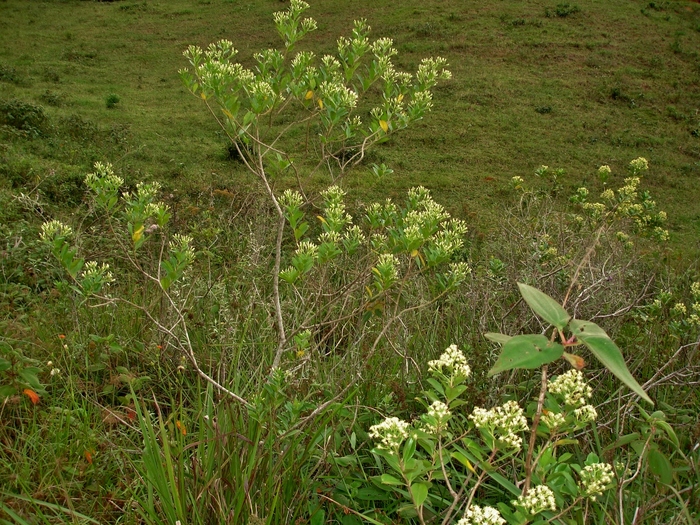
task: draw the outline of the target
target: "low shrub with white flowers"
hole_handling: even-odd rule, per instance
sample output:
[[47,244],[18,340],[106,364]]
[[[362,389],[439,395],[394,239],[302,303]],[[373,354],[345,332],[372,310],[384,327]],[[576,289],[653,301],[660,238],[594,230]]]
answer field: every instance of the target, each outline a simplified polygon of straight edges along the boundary
[[[416,518],[421,524],[437,520],[447,524],[457,517],[459,508],[463,513],[457,525],[496,524],[524,524],[543,516],[547,519],[562,511],[573,515],[614,486],[613,468],[591,455],[581,467],[571,453],[560,453],[565,443],[574,444],[573,435],[595,421],[595,409],[587,403],[593,393],[581,371],[573,369],[545,382],[551,410],[542,408],[539,430],[533,441],[531,431],[533,413],[529,419],[519,402],[511,400],[489,409],[478,407],[468,409],[460,398],[471,373],[465,354],[452,344],[438,358],[428,363],[430,389],[424,392],[425,412],[410,422],[392,416],[369,428],[369,436],[376,444],[370,455],[385,465],[371,481],[374,488],[381,487],[393,497],[405,500],[405,504],[397,506],[396,513],[405,518]],[[528,470],[525,464],[534,452],[534,465]],[[508,493],[515,497],[503,498]]]
[[[559,303],[536,288],[520,283],[521,295],[532,311],[551,325],[550,337],[540,334],[508,335],[488,332],[487,338],[502,345],[501,353],[488,375],[516,369],[540,369],[540,391],[535,401],[510,399],[491,408],[469,407],[463,398],[472,372],[465,355],[456,345],[451,345],[438,358],[428,362],[428,388],[418,400],[425,410],[409,423],[391,416],[369,430],[376,445],[365,459],[366,469],[379,472],[368,479],[373,491],[383,487],[389,499],[399,501],[392,511],[400,518],[417,520],[421,524],[436,522],[464,525],[487,523],[521,525],[528,523],[558,522],[583,524],[593,505],[602,505],[614,488],[620,489],[635,478],[633,473],[625,480],[593,452],[584,455],[579,447],[579,437],[594,428],[598,412],[590,402],[594,392],[583,374],[584,360],[570,352],[577,347],[586,347],[609,371],[647,403],[652,401],[627,369],[619,349],[601,328],[593,322],[574,319]],[[659,411],[649,415],[640,408],[651,429],[656,425],[672,439],[676,436]],[[549,377],[549,367],[556,361],[571,369]],[[636,444],[647,447],[651,440],[635,440]],[[640,160],[634,169],[642,169],[644,165]],[[605,513],[602,506],[596,512]]]

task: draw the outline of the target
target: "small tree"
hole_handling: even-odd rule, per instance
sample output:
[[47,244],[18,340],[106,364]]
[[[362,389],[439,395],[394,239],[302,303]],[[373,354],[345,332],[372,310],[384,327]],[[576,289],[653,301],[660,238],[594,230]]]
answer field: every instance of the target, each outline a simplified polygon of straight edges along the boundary
[[[391,61],[397,53],[390,38],[368,39],[370,28],[365,20],[355,21],[351,37],[339,37],[337,44],[337,56],[325,55],[320,60],[310,51],[293,52],[297,43],[317,26],[313,19],[301,17],[310,6],[301,0],[292,0],[288,9],[274,14],[274,22],[284,45],[283,49],[267,49],[253,55],[257,66],[251,70],[234,61],[237,51],[227,39],[211,45],[205,50],[191,45],[184,53],[191,65],[190,69],[180,71],[183,81],[192,93],[201,98],[233,144],[246,167],[261,183],[277,214],[277,230],[273,276],[273,302],[279,340],[272,368],[278,367],[289,338],[280,293],[280,276],[292,282],[293,272],[282,273],[283,244],[286,221],[291,223],[299,249],[295,258],[307,260],[307,266],[318,258],[303,241],[308,224],[299,224],[297,216],[302,206],[310,200],[305,190],[305,184],[315,173],[324,172],[332,184],[337,184],[349,171],[363,160],[368,149],[423,117],[432,107],[432,89],[440,79],[451,78],[443,58],[424,58],[415,74],[398,71]],[[290,170],[297,180],[299,193],[282,198],[273,188],[274,178]],[[327,238],[320,244],[334,252],[343,228],[351,225],[343,211],[342,224],[330,224],[325,216],[323,225]],[[338,206],[337,191],[333,190],[323,198],[325,205]],[[299,144],[288,140],[290,136],[299,136],[300,129],[304,137],[303,150],[299,151]],[[389,171],[385,165],[373,167],[377,175]],[[419,246],[409,252],[418,257]]]

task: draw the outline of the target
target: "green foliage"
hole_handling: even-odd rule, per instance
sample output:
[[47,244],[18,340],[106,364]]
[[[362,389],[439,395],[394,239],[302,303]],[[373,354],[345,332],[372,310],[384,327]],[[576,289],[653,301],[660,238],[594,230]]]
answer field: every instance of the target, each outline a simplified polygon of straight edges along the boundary
[[[586,10],[586,26],[542,15],[544,5],[499,5],[493,16],[472,17],[466,34],[463,13],[430,2],[387,5],[371,22],[396,32],[394,67],[417,72],[410,86],[377,75],[387,40],[369,41],[368,25],[360,19],[339,42],[327,40],[339,27],[329,18],[309,42],[314,23],[305,19],[301,1],[274,17],[283,40],[279,49],[241,57],[239,66],[254,76],[236,92],[240,106],[233,123],[219,103],[233,92],[205,100],[224,126],[219,136],[171,78],[182,35],[196,33],[202,42],[237,34],[241,50],[261,46],[249,25],[270,15],[272,4],[253,3],[247,9],[213,2],[116,5],[80,2],[68,18],[61,3],[40,5],[12,1],[4,20],[15,42],[35,42],[31,56],[7,38],[6,100],[42,101],[46,118],[40,134],[5,124],[0,127],[0,386],[12,386],[2,404],[3,428],[0,437],[0,522],[197,523],[411,523],[447,516],[455,491],[462,506],[447,522],[477,521],[493,506],[511,522],[694,522],[700,481],[693,429],[697,422],[697,268],[682,269],[672,247],[692,245],[692,201],[668,222],[638,178],[646,163],[634,162],[623,184],[620,159],[652,154],[654,196],[665,206],[692,190],[693,104],[692,40],[681,36],[652,60],[645,51],[660,29],[692,27],[695,11],[659,10],[609,4]],[[551,297],[564,298],[563,308],[605,330],[589,350],[604,357],[584,368],[596,388],[563,395],[563,368],[585,364],[569,345],[588,346],[570,330],[577,326]],[[373,446],[366,430],[386,415],[415,421],[395,454]],[[424,373],[428,359],[453,339],[469,350],[470,376],[465,360]],[[439,53],[449,58],[459,82],[433,86],[430,97],[417,94],[434,79],[436,61],[419,64],[421,56]],[[660,409],[650,414],[635,406],[636,395],[604,368],[637,378]],[[299,75],[291,63],[312,44],[336,57],[312,60]],[[110,112],[104,94],[113,90],[133,102],[139,112]],[[502,416],[515,413],[514,401],[523,405],[527,429],[508,432]],[[534,181],[519,176],[533,169],[521,152],[568,170],[542,168]],[[528,495],[546,496],[547,486],[559,510],[538,512]],[[565,50],[586,67],[562,69],[553,48]],[[611,464],[615,480],[592,500],[596,477],[606,473]],[[121,52],[142,47],[155,38],[162,52],[144,55]],[[242,175],[248,161],[261,185],[251,190]],[[241,163],[220,162],[223,138]],[[536,394],[544,379],[530,372],[533,365],[557,376]],[[431,123],[417,122],[428,101],[433,103]],[[479,333],[505,346],[500,359]],[[236,60],[215,60],[205,67],[237,68]],[[507,374],[486,375],[508,355]],[[96,159],[114,158],[115,167],[100,164],[84,178]],[[620,38],[643,23],[640,39]],[[493,45],[494,28],[511,44]],[[368,205],[383,191],[394,200]],[[469,235],[453,218],[468,217]],[[546,109],[551,134],[540,131]],[[518,294],[517,281],[537,286]],[[36,39],[46,27],[56,38]]]
[[[510,337],[499,334],[490,334],[490,339],[499,342],[503,341],[503,348],[498,360],[488,375],[492,375],[516,368],[535,368],[554,361],[563,356],[565,347],[570,347],[582,343],[594,354],[599,361],[643,399],[654,404],[629,372],[620,350],[604,331],[595,323],[573,319],[555,300],[533,287],[519,283],[521,294],[532,310],[546,321],[557,329],[551,338],[560,337],[560,344],[542,335],[521,335]],[[572,363],[578,362],[577,356],[567,353],[565,359]],[[568,325],[572,337],[568,338],[564,333]]]
[[38,395],[44,395],[46,391],[39,377],[42,370],[37,365],[36,360],[25,357],[21,350],[15,348],[8,342],[0,340],[0,402],[6,402],[8,398],[25,393],[33,403],[38,402]]
[[121,99],[120,98],[117,94],[111,93],[105,98],[105,102],[107,109],[112,109],[116,107],[119,103]]
[[[246,406],[215,403],[211,384],[197,402],[197,421],[185,422],[183,413],[174,412],[166,419],[160,411],[155,416],[136,404],[140,430],[144,436],[143,463],[136,464],[147,485],[137,494],[138,512],[146,523],[156,524],[183,522],[200,524],[254,522],[274,524],[302,518],[317,505],[313,501],[314,475],[318,470],[311,465],[320,461],[319,447],[333,438],[335,416],[344,400],[327,408],[319,418],[311,419],[305,416],[315,405],[310,400],[290,396],[283,371],[276,371],[260,388],[259,394]],[[199,474],[194,478],[190,477],[189,470],[191,464],[198,464]],[[197,439],[194,444],[187,444],[191,435]]]
[[572,15],[579,13],[581,10],[579,6],[567,3],[559,3],[552,11],[548,7],[545,11],[545,15],[548,17],[557,16],[555,17],[565,18]]
[[17,99],[14,99],[0,104],[0,123],[17,129],[27,133],[31,136],[39,136],[47,130],[48,118],[43,107]]
[[[378,474],[366,479],[368,502],[392,501],[391,506],[384,507],[389,516],[396,515],[405,519],[416,518],[419,524],[437,520],[447,523],[453,521],[458,509],[463,509],[465,523],[478,523],[482,513],[492,516],[488,523],[524,524],[542,519],[564,519],[566,523],[585,523],[584,516],[613,485],[614,469],[592,453],[585,456],[573,454],[579,441],[573,435],[596,419],[581,408],[591,393],[579,372],[568,373],[566,381],[550,381],[546,415],[542,416],[540,407],[533,416],[533,436],[528,447],[523,447],[522,433],[528,428],[523,410],[513,400],[489,410],[476,407],[467,418],[457,409],[465,403],[459,398],[466,388],[464,384],[470,373],[465,356],[453,345],[438,359],[429,363],[432,378],[428,379],[431,389],[425,392],[423,404],[428,410],[410,424],[392,416],[369,430],[377,445],[368,453],[357,458]],[[353,501],[363,509],[363,516],[377,515],[369,513],[359,497]],[[381,498],[382,490],[389,497]]]

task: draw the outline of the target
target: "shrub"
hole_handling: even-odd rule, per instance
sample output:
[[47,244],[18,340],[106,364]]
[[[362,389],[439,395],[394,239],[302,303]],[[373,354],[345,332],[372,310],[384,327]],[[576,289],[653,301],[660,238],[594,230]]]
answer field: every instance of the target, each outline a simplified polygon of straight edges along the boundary
[[43,107],[35,104],[17,99],[14,99],[7,102],[0,104],[0,124],[4,124],[26,132],[33,136],[37,136],[43,134],[48,128],[48,117],[45,112]]
[[116,94],[113,93],[106,96],[105,101],[107,109],[111,109],[115,108],[120,101],[120,97]]

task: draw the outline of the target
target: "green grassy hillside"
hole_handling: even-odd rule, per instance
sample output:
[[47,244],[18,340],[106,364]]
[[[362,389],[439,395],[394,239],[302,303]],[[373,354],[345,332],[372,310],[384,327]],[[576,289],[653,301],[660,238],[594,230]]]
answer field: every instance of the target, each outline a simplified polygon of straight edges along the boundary
[[[398,66],[411,70],[424,56],[446,56],[455,77],[436,92],[435,111],[424,123],[376,151],[373,157],[395,169],[395,175],[380,184],[360,175],[348,184],[364,195],[398,194],[411,185],[425,184],[456,213],[469,215],[477,227],[488,230],[507,182],[514,175],[529,177],[540,164],[566,168],[565,192],[589,181],[598,165],[608,164],[619,174],[629,159],[645,155],[653,166],[647,181],[661,208],[669,210],[674,243],[682,250],[695,250],[700,232],[700,200],[695,198],[700,170],[700,37],[700,6],[691,2],[529,2],[415,1],[339,2],[320,0],[312,5],[311,13],[321,27],[303,45],[320,53],[332,50],[337,34],[349,34],[353,18],[367,17],[375,36],[392,36],[399,51]],[[280,9],[280,2],[207,1],[119,2],[56,1],[26,2],[8,0],[0,3],[0,101],[18,100],[45,108],[45,131],[29,141],[4,128],[2,139],[2,179],[5,187],[48,189],[59,198],[77,198],[70,181],[99,159],[111,161],[127,179],[145,175],[165,182],[172,190],[199,192],[210,186],[237,187],[242,181],[239,166],[226,161],[226,145],[200,103],[184,91],[176,71],[186,65],[181,53],[188,44],[204,45],[221,38],[233,40],[244,63],[259,48],[278,45],[271,23],[271,13]],[[108,96],[118,101],[108,108]]]

